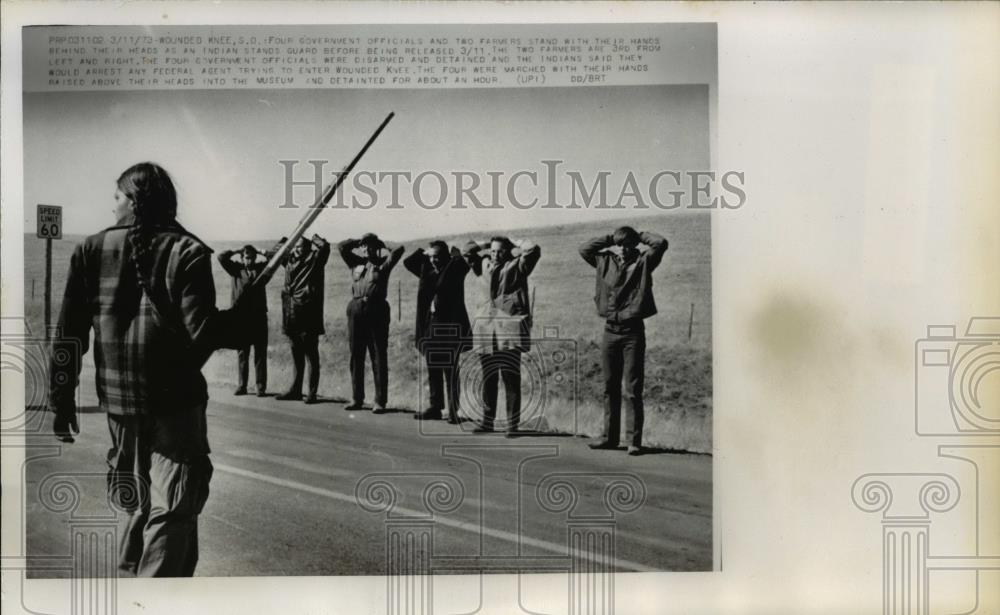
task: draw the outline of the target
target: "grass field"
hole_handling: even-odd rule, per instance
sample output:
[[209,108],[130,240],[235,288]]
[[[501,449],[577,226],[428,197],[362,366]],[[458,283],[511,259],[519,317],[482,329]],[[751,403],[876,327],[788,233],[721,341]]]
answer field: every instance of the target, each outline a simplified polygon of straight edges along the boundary
[[[708,213],[675,213],[670,215],[629,222],[641,230],[651,229],[667,237],[671,246],[655,275],[654,292],[660,313],[647,320],[646,421],[644,444],[708,454],[712,445],[711,234]],[[594,272],[579,256],[576,249],[583,240],[608,233],[613,225],[605,222],[510,230],[511,237],[532,239],[542,247],[542,258],[531,277],[535,295],[533,338],[539,340],[524,363],[524,425],[549,431],[574,432],[593,436],[601,433],[602,393],[599,342],[603,324],[594,310]],[[390,331],[390,407],[418,410],[427,393],[419,383],[422,365],[413,343],[416,278],[399,265],[390,281],[392,320]],[[326,334],[320,341],[322,372],[320,395],[347,399],[350,391],[347,366],[346,306],[350,295],[349,274],[335,250],[326,271]],[[292,379],[289,346],[280,332],[280,289],[283,274],[279,272],[268,288],[270,330],[269,361],[269,390],[282,391]],[[25,314],[32,333],[43,333],[44,242],[25,235]],[[53,243],[53,319],[57,317],[70,255],[79,236]],[[235,385],[236,352],[224,351],[215,354],[203,370],[210,383]],[[230,281],[217,263],[213,265],[220,307],[228,305]],[[467,285],[467,305],[472,316],[483,295],[471,273]],[[478,361],[468,360],[463,380],[474,384],[478,378]],[[212,242],[213,250],[236,249],[247,241]],[[427,241],[406,241],[407,253]],[[468,236],[442,238],[464,244]],[[257,246],[269,245],[274,239],[251,241]]]

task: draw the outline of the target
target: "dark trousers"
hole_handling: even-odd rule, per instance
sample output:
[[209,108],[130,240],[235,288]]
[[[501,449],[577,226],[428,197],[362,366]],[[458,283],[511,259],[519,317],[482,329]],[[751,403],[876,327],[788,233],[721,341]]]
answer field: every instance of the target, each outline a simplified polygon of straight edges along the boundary
[[626,419],[626,437],[630,446],[641,446],[644,417],[643,397],[644,377],[644,364],[646,343],[644,328],[641,321],[636,325],[621,327],[609,326],[605,329],[602,344],[602,365],[605,383],[604,390],[605,409],[604,414],[604,432],[607,441],[617,444],[620,439],[620,429],[623,388],[624,383],[624,396],[628,412]]
[[447,405],[449,417],[456,418],[460,405],[460,342],[456,340],[439,340],[435,341],[425,341],[423,351],[427,367],[427,377],[429,392],[429,409],[441,410],[445,408],[445,400],[447,396]]
[[238,350],[238,387],[245,390],[248,384],[249,358],[251,348],[253,349],[256,386],[258,390],[263,391],[267,388],[267,359],[268,337],[268,325],[266,312],[261,319],[255,321],[250,332],[248,345]]
[[481,357],[481,364],[483,375],[483,400],[485,407],[484,426],[492,427],[496,416],[499,382],[502,378],[505,392],[508,427],[515,430],[519,424],[521,404],[521,375],[520,371],[521,355],[520,350],[501,350],[486,354]]
[[304,377],[305,361],[309,362],[309,394],[314,395],[318,392],[319,375],[318,334],[312,333],[303,333],[288,336],[291,342],[291,347],[294,369],[294,380],[289,392],[301,394],[302,390]]
[[108,414],[108,422],[112,445],[107,457],[109,495],[114,506],[126,513],[118,554],[118,569],[128,574],[143,577],[184,577],[193,575],[198,559],[198,543],[197,518],[207,501],[213,468],[209,459],[204,404],[164,416],[128,416]]
[[347,309],[350,358],[349,362],[352,387],[353,402],[360,403],[365,400],[365,363],[366,355],[370,357],[375,388],[375,405],[384,408],[387,403],[388,371],[388,360],[387,355],[390,314],[388,302],[382,301],[368,301],[354,298],[349,304]]

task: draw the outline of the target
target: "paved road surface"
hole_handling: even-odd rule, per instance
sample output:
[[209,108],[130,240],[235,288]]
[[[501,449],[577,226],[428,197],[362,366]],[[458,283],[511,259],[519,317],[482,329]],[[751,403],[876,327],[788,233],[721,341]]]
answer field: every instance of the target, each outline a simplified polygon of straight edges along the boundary
[[[433,567],[438,573],[467,572],[476,568],[499,572],[531,568],[548,571],[565,564],[570,514],[575,527],[605,524],[605,498],[628,493],[605,488],[619,479],[641,484],[646,498],[636,511],[616,514],[613,521],[615,540],[613,566],[619,571],[711,569],[712,517],[711,456],[659,453],[630,458],[622,451],[590,451],[587,439],[565,436],[539,436],[508,439],[498,435],[474,435],[439,421],[429,427],[440,435],[421,435],[412,414],[399,412],[376,416],[367,411],[346,412],[341,403],[326,402],[315,405],[252,397],[233,397],[228,390],[212,389],[208,413],[214,475],[210,497],[200,520],[200,576],[385,574],[387,523],[410,525],[414,515],[426,513],[425,488],[435,481],[451,486],[452,491],[430,489],[430,503],[448,510],[434,514]],[[33,459],[26,465],[27,547],[32,564],[31,576],[63,576],[67,573],[49,568],[46,557],[70,553],[70,512],[40,501],[40,488],[53,486],[56,474],[71,472],[81,497],[76,516],[109,514],[104,487],[104,457],[110,444],[105,419],[94,407],[93,379],[84,378],[83,404],[92,406],[82,416],[82,434],[58,455]],[[390,518],[385,511],[370,512],[358,505],[355,491],[360,484],[377,498],[382,481],[395,487],[399,495]],[[570,491],[558,488],[559,478],[575,485],[576,505],[568,512]],[[627,497],[617,506],[629,508]]]

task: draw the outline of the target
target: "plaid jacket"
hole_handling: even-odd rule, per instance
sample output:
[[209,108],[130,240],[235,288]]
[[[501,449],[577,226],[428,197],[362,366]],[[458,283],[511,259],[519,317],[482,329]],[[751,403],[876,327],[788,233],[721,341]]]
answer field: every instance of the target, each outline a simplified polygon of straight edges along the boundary
[[[82,358],[89,348],[89,335],[93,328],[97,392],[101,408],[111,414],[125,415],[163,413],[205,402],[209,396],[200,368],[214,349],[224,344],[222,332],[226,317],[215,307],[215,289],[211,269],[211,249],[177,224],[155,228],[150,239],[150,281],[156,305],[139,287],[127,235],[129,225],[114,226],[87,238],[75,248],[70,265],[50,371],[50,410],[59,414],[75,413],[74,391],[78,384]],[[70,352],[59,354],[59,345]]]

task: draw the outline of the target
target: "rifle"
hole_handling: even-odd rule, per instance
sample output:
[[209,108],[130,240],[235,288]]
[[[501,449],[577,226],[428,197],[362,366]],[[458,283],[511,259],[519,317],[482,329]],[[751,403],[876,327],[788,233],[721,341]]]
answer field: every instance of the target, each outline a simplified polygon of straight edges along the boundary
[[326,187],[314,203],[305,213],[294,231],[272,256],[265,267],[245,290],[267,284],[288,253],[304,234],[333,197],[337,190],[393,117],[395,112],[390,112],[353,159],[341,171],[333,183]]

